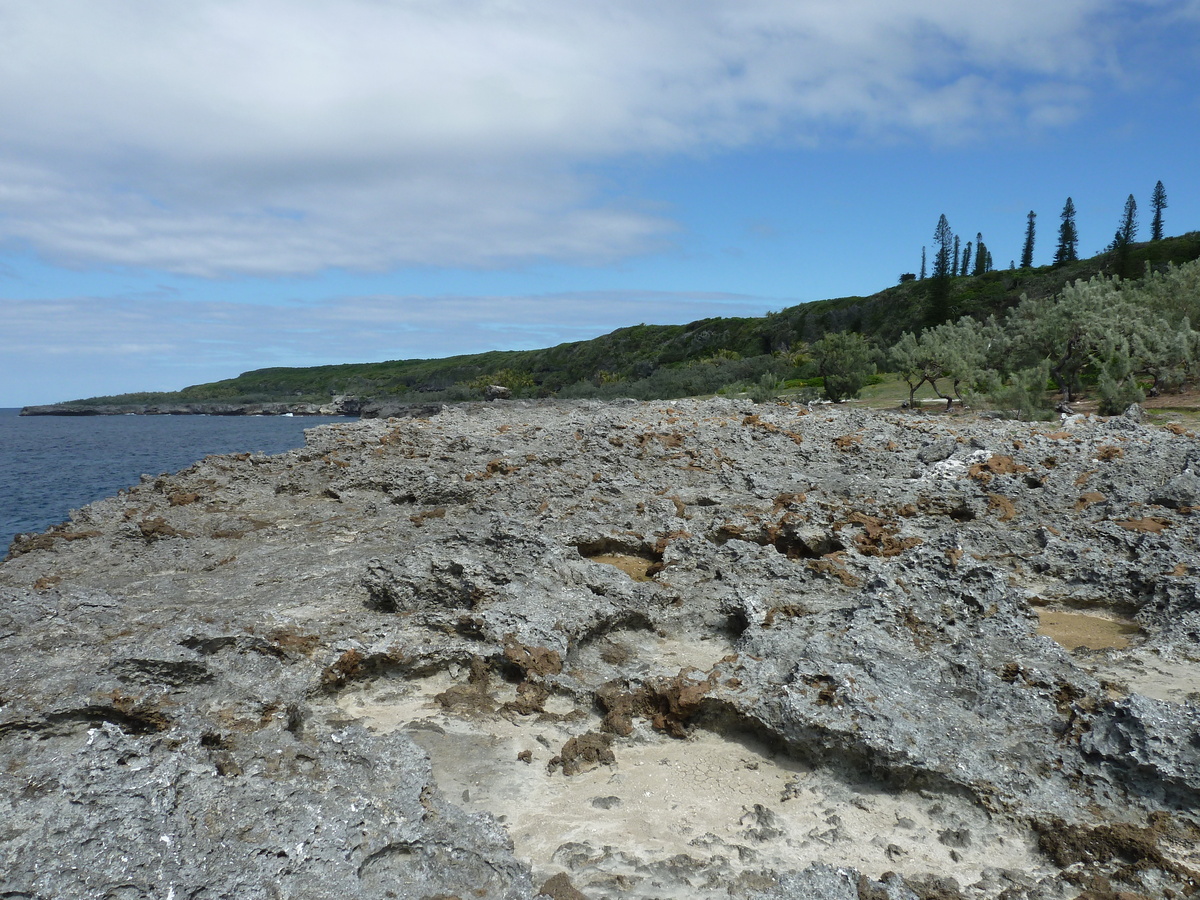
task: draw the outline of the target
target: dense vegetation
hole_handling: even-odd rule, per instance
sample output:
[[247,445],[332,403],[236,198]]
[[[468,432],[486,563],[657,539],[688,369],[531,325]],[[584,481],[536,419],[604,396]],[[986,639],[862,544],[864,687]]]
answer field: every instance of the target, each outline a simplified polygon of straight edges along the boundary
[[910,386],[910,401],[921,384],[928,384],[948,403],[967,394],[986,394],[995,406],[1026,417],[1043,414],[1053,402],[1047,395],[1047,382],[1052,382],[1060,403],[1070,403],[1086,390],[1098,396],[1100,412],[1115,413],[1153,393],[1175,390],[1195,377],[1200,354],[1200,333],[1192,329],[1191,322],[1200,320],[1200,260],[1171,266],[1135,281],[1100,275],[1066,285],[1058,294],[1048,297],[1023,296],[1016,306],[984,320],[967,317],[903,335],[890,349],[888,361]]
[[[868,297],[851,297],[807,303],[755,318],[712,318],[681,325],[641,325],[620,329],[595,339],[529,351],[497,351],[439,359],[255,370],[231,379],[188,387],[178,392],[131,394],[74,401],[70,405],[285,401],[324,403],[339,395],[412,402],[477,399],[488,384],[506,385],[518,396],[665,398],[723,392],[768,397],[784,389],[823,384],[834,396],[852,396],[878,366],[948,391],[989,393],[1003,405],[1032,411],[1032,396],[1053,376],[1068,398],[1085,387],[1105,385],[1113,396],[1134,397],[1145,383],[1167,390],[1191,374],[1191,361],[1160,348],[1154,335],[1165,327],[1188,347],[1190,322],[1200,320],[1196,290],[1197,267],[1180,265],[1200,258],[1200,231],[1178,237],[1118,246],[1087,260],[1066,259],[1053,266],[995,271],[975,247],[976,274],[965,274],[971,252],[943,246],[935,260],[935,278],[902,277],[901,283]],[[1037,330],[1044,322],[1083,315],[1083,309],[1097,311],[1078,320],[1088,338],[1047,337]],[[1141,330],[1121,331],[1116,326],[1141,316],[1152,313]],[[967,347],[980,339],[992,349],[983,358]],[[1174,360],[1149,362],[1151,345]],[[1124,350],[1104,342],[1120,332]],[[1121,280],[1130,270],[1144,277]]]

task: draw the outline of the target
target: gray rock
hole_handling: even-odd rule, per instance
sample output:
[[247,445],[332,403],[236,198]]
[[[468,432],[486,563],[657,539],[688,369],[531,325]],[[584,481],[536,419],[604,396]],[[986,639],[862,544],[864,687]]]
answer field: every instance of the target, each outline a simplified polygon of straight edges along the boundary
[[[652,403],[522,401],[410,410],[361,409],[365,419],[309,430],[305,448],[275,457],[213,457],[74,512],[69,523],[13,541],[0,582],[0,894],[40,897],[532,897],[538,884],[600,897],[1073,897],[1090,878],[1142,896],[1183,895],[1190,874],[1168,851],[1196,839],[1200,734],[1194,685],[1200,677],[1200,575],[1193,440],[1133,420],[1075,416],[1062,426],[724,400]],[[1144,853],[1136,865],[1104,849],[1108,828]]]
[[948,459],[955,451],[958,445],[956,440],[951,437],[947,437],[929,443],[918,449],[917,458],[923,464],[928,465]]
[[1184,507],[1200,507],[1200,476],[1190,469],[1172,478],[1150,495],[1150,502],[1176,509]]

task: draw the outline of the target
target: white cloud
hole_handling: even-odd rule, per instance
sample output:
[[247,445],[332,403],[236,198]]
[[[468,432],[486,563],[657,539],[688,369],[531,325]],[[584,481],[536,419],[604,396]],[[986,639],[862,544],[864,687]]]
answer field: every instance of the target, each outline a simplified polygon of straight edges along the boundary
[[0,7],[0,239],[21,240],[60,263],[144,266],[192,274],[289,274],[335,267],[378,270],[401,264],[497,266],[543,259],[598,263],[646,251],[669,238],[672,226],[661,212],[607,196],[582,174],[588,165],[618,163],[624,158],[733,148],[764,140],[806,143],[835,133],[875,139],[910,133],[947,141],[1071,119],[1087,100],[1083,85],[1113,68],[1118,28],[1105,26],[1121,0],[1014,0],[985,6],[918,0],[615,0],[601,4],[532,0],[198,0],[183,4],[141,0],[41,0]]

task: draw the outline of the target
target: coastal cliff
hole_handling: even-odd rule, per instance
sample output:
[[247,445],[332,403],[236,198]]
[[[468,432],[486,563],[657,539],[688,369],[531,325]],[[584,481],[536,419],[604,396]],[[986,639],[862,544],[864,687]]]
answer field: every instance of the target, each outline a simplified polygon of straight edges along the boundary
[[1183,897],[1197,891],[1200,864],[1200,442],[1188,428],[1079,415],[1052,424],[722,400],[666,402],[521,402],[438,407],[309,430],[305,447],[279,456],[219,455],[86,507],[46,534],[17,536],[0,576],[0,896],[258,897],[723,898],[854,900]]

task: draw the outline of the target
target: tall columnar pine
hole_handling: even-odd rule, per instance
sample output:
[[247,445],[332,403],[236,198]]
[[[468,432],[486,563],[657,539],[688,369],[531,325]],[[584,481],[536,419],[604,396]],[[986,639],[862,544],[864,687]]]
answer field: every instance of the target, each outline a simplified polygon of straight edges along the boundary
[[981,231],[976,235],[976,246],[974,266],[972,274],[977,276],[984,274],[987,270],[986,266],[987,262],[987,249],[983,241]]
[[1114,253],[1114,273],[1123,277],[1128,277],[1129,259],[1129,251],[1136,237],[1138,227],[1136,218],[1137,208],[1135,197],[1131,193],[1126,201],[1120,225],[1115,234],[1110,248]]
[[1131,193],[1127,198],[1123,212],[1120,226],[1116,233],[1114,240],[1114,248],[1127,247],[1133,243],[1136,237],[1138,228],[1137,221],[1137,205],[1134,197]]
[[929,305],[925,311],[925,323],[931,325],[945,322],[950,313],[950,273],[958,260],[954,256],[954,234],[944,214],[937,219],[937,226],[934,230],[934,270],[931,285],[929,289]]
[[1153,212],[1151,240],[1156,241],[1161,240],[1163,236],[1163,217],[1162,212],[1168,205],[1165,189],[1160,179],[1155,186],[1151,200]]
[[951,274],[954,235],[948,223],[946,216],[942,213],[935,229],[934,238],[936,248],[932,274],[933,278],[945,278]]
[[927,276],[926,253],[926,247],[923,245],[921,255],[921,263],[919,276],[920,280],[925,280]]
[[960,247],[960,239],[958,235],[955,235],[954,238],[952,256],[951,273],[954,277],[960,275],[959,266],[960,257],[959,253]]
[[968,274],[970,267],[970,263],[972,256],[972,244],[969,240],[964,247],[960,268],[960,274],[964,275]]
[[1027,226],[1021,258],[1021,268],[1031,268],[1033,264],[1033,257],[1035,238],[1035,223],[1036,213],[1032,210],[1028,213],[1027,220]]
[[946,216],[942,214],[935,229],[934,238],[936,246],[932,272],[932,284],[928,295],[927,324],[936,325],[946,320],[950,312],[950,277],[957,260],[954,254],[954,235],[948,223]]
[[1054,265],[1060,265],[1078,260],[1077,246],[1078,242],[1078,236],[1075,221],[1075,208],[1072,198],[1068,197],[1062,211],[1058,245],[1055,254]]

